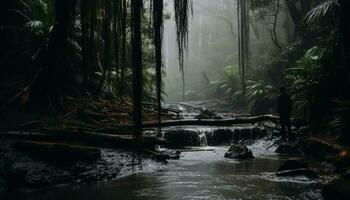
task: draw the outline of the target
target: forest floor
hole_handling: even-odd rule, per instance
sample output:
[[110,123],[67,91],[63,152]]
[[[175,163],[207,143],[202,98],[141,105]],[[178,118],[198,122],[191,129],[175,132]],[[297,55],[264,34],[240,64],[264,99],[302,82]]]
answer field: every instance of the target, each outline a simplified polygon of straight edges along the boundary
[[[133,150],[135,146],[132,134],[132,104],[130,98],[120,98],[112,100],[93,100],[79,99],[70,103],[66,113],[54,116],[26,114],[22,112],[9,112],[2,115],[0,143],[0,195],[6,187],[6,191],[22,188],[38,189],[58,184],[75,183],[86,183],[113,179],[139,171],[140,157],[143,164],[143,170],[153,170],[161,167],[168,158],[179,158],[179,153],[173,151],[162,153],[154,151],[155,145],[166,145],[167,141],[158,135],[157,129],[147,128],[144,132],[143,145],[144,151],[137,155]],[[333,164],[335,170],[341,173],[350,169],[350,157],[348,148],[337,144],[335,138],[322,135],[316,136],[304,136],[302,140],[304,148],[305,155]],[[144,105],[143,114],[143,119],[145,123],[156,125],[157,114],[155,110],[155,105],[149,103]],[[179,109],[165,108],[162,111],[162,120],[174,122],[179,120]],[[229,123],[253,121],[275,120],[275,116],[260,116],[256,117],[231,119]],[[227,123],[227,121],[213,118],[206,121],[202,119],[182,121],[188,123],[193,121],[202,123],[213,122]]]

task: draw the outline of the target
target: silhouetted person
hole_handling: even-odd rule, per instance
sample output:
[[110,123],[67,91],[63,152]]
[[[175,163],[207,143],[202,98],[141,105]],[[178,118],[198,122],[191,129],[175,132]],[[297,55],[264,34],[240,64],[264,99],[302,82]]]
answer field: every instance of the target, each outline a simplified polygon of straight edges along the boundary
[[280,90],[280,95],[278,99],[278,104],[277,111],[280,117],[281,131],[282,136],[282,140],[286,140],[287,136],[288,136],[289,139],[293,139],[291,130],[291,126],[290,117],[292,105],[291,99],[287,93],[285,87],[281,87]]

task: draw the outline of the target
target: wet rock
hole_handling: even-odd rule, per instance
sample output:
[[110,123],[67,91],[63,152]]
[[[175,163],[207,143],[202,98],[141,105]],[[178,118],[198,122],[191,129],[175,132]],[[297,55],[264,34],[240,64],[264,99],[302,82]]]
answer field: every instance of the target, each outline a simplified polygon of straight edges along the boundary
[[225,153],[225,158],[243,159],[249,159],[254,158],[253,154],[251,150],[246,147],[248,146],[240,145],[232,145],[229,150]]
[[298,142],[285,142],[281,144],[280,144],[277,148],[275,152],[277,153],[284,154],[291,154],[298,155],[302,154],[302,152],[300,146]]
[[342,178],[338,178],[326,184],[322,187],[322,195],[325,200],[346,200],[350,199],[350,181],[346,179]]
[[307,163],[302,160],[293,159],[289,159],[278,168],[278,172],[276,172],[276,175],[279,176],[305,176],[311,178],[318,178],[318,176],[315,172],[311,170],[307,164]]

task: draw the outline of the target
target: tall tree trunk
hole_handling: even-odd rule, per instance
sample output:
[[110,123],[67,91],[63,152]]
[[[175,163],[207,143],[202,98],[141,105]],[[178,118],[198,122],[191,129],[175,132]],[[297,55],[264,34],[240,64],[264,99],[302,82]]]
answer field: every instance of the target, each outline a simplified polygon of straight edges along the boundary
[[125,86],[126,88],[125,79],[125,72],[127,67],[126,60],[126,50],[127,52],[126,45],[126,34],[127,28],[126,24],[127,14],[127,2],[126,0],[122,0],[122,8],[121,27],[121,66],[120,83],[120,87],[119,89],[120,95],[125,95]]
[[56,111],[60,111],[63,107],[64,90],[66,89],[66,86],[70,80],[69,77],[71,76],[69,63],[67,56],[67,44],[69,36],[71,32],[72,23],[74,19],[76,0],[61,0],[59,1],[55,1],[55,23],[49,39],[48,49],[46,59],[42,67],[41,72],[33,87],[32,96],[34,100],[30,101],[41,108],[51,105]]
[[103,71],[101,79],[94,97],[98,97],[100,94],[104,84],[107,78],[107,72],[109,71],[111,64],[111,1],[109,0],[104,0],[103,3],[104,10],[103,13],[103,63]]
[[90,18],[89,20],[90,4],[90,0],[81,0],[80,4],[81,18],[80,16],[81,24],[81,45],[82,51],[81,49],[82,59],[82,85],[84,90],[88,89],[87,88],[87,84],[89,80],[89,40],[90,40],[89,36]]
[[122,1],[120,0],[115,0],[114,3],[114,11],[113,16],[114,14],[113,25],[114,42],[115,58],[115,67],[117,79],[117,83],[119,83],[119,77],[120,57],[120,32],[121,26],[120,28],[121,22],[120,24],[121,18],[122,4],[121,6]]
[[143,78],[142,73],[143,75],[142,58],[142,51],[141,28],[141,12],[143,3],[142,0],[131,0],[132,16],[132,56],[133,88],[133,104],[134,106],[133,110],[134,132],[135,139],[139,147],[141,145],[142,133],[142,104]]
[[305,30],[305,25],[303,21],[306,14],[310,11],[311,7],[311,1],[309,0],[285,0],[287,7],[291,17],[294,24],[295,32],[295,39],[300,38],[302,38]]
[[239,55],[239,65],[241,76],[242,92],[245,93],[246,87],[246,69],[248,65],[249,57],[249,26],[249,3],[245,0],[237,0],[237,4],[238,24],[238,31],[239,29],[238,39],[239,49],[238,47]]
[[159,123],[158,130],[160,135],[161,133],[161,104],[162,82],[162,42],[163,20],[163,0],[153,0],[153,17],[154,39],[155,50],[156,72],[156,89],[157,93],[156,97],[157,101],[157,106],[158,122]]

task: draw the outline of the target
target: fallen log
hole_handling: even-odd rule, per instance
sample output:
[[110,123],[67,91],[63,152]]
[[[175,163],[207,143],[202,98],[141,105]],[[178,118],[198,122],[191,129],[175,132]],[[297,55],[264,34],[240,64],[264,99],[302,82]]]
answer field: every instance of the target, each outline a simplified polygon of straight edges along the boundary
[[[279,121],[279,117],[278,116],[270,115],[259,115],[261,116],[247,117],[237,117],[229,119],[199,119],[201,120],[196,119],[176,120],[170,120],[162,121],[161,124],[162,127],[175,126],[197,125],[200,126],[228,126],[238,124],[252,124],[260,122],[267,121],[277,122]],[[143,124],[144,129],[145,128],[155,127],[159,125],[158,124],[157,122],[147,122]]]
[[66,144],[62,143],[54,143],[35,141],[16,141],[12,143],[14,147],[26,153],[41,157],[41,158],[59,160],[94,160],[100,157],[101,152],[98,148],[81,146],[71,145]]
[[[100,133],[84,131],[85,132],[68,132],[60,131],[62,132],[40,133],[34,133],[13,131],[9,131],[9,132],[2,133],[9,139],[22,140],[32,141],[33,140],[38,141],[53,142],[72,143],[87,144],[97,146],[107,147],[128,148],[134,147],[135,142],[132,135],[115,135]],[[167,144],[167,140],[163,138],[160,138],[152,136],[143,136],[142,141],[142,145],[146,147],[152,147],[158,144]]]

